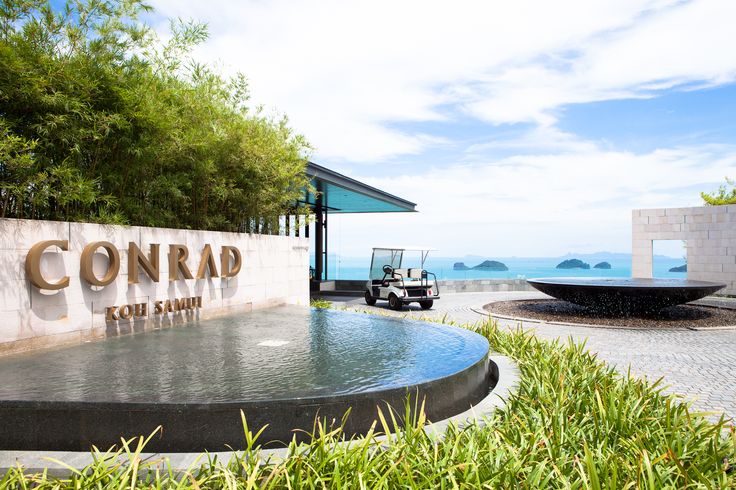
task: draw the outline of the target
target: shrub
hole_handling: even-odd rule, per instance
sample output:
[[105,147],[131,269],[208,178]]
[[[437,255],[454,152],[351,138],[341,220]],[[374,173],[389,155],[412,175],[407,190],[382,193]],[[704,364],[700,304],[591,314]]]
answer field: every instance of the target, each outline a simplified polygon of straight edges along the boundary
[[206,25],[183,21],[171,22],[171,40],[163,44],[138,17],[151,10],[139,0],[69,0],[64,6],[52,0],[6,0],[0,10],[0,217],[109,222],[139,225],[238,231],[261,219],[270,220],[291,210],[307,183],[304,171],[308,146],[303,137],[292,132],[285,117],[277,119],[249,106],[248,83],[241,74],[228,79],[189,58],[190,50],[208,37]]
[[702,193],[700,194],[706,205],[721,205],[736,204],[736,182],[726,177],[726,184],[731,187],[730,192],[725,185],[721,185],[718,191],[712,194]]

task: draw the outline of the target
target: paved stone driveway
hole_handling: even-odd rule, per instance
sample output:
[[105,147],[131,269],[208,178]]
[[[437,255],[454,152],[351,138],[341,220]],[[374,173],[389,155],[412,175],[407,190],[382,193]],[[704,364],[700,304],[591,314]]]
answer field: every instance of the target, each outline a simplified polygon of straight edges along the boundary
[[[730,418],[736,417],[736,329],[726,330],[691,331],[686,329],[648,330],[632,330],[552,325],[528,322],[523,324],[523,328],[533,330],[538,337],[551,339],[572,337],[577,341],[587,340],[587,347],[601,358],[624,373],[630,365],[632,373],[653,380],[663,377],[669,391],[681,394],[692,400],[695,409],[723,413]],[[417,305],[412,305],[401,312],[394,312],[388,309],[385,302],[380,302],[374,307],[367,306],[362,299],[333,297],[329,299],[338,307],[343,306],[349,309],[366,310],[376,309],[398,315],[444,317],[460,322],[475,322],[483,319],[483,305],[494,301],[547,297],[539,293],[521,292],[499,293],[467,293],[445,294],[429,312],[422,311]],[[501,320],[502,324],[512,328],[517,322]]]

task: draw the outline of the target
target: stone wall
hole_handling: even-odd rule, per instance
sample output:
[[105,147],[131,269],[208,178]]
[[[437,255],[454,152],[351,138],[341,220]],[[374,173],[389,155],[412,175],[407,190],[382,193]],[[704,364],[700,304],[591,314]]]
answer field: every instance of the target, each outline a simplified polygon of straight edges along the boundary
[[652,278],[653,240],[686,240],[687,252],[688,279],[722,282],[728,286],[718,294],[736,295],[736,204],[727,206],[710,206],[683,208],[649,209],[633,210],[632,215],[632,277]]
[[[469,292],[532,291],[536,291],[533,287],[528,284],[525,279],[473,279],[469,280],[438,280],[441,295],[446,294]],[[349,296],[362,297],[364,293],[367,280],[335,280],[331,281],[324,281],[319,284],[319,289],[313,290],[313,294],[317,295],[328,296],[332,295],[341,296]]]
[[[26,220],[0,219],[0,354],[127,333],[225,314],[281,304],[309,304],[308,272],[309,259],[307,238],[201,231]],[[237,247],[242,257],[242,269],[233,278],[213,277],[209,267],[203,279],[181,279],[170,281],[168,255],[171,244],[186,245],[190,253],[186,263],[195,278],[205,244],[211,245],[214,262],[219,270],[222,245]],[[91,286],[81,275],[80,258],[85,246],[97,240],[113,243],[120,256],[120,268],[116,279],[108,286]],[[70,285],[60,290],[44,290],[34,286],[26,275],[25,262],[32,245],[47,240],[68,240],[68,251],[51,246],[41,255],[41,273],[50,283],[68,275]],[[152,281],[139,265],[139,283],[128,284],[128,248],[131,241],[148,257],[151,244],[160,244],[159,282]],[[110,320],[108,307],[146,303],[145,315]],[[98,278],[104,276],[110,260],[102,248],[93,257],[93,271]],[[169,299],[175,311],[156,313],[156,300],[163,305]],[[192,301],[186,303],[184,299],[201,297],[201,306]]]
[[471,280],[438,280],[441,294],[451,293],[472,292],[495,292],[518,291],[536,291],[533,287],[528,284],[525,279],[475,279]]

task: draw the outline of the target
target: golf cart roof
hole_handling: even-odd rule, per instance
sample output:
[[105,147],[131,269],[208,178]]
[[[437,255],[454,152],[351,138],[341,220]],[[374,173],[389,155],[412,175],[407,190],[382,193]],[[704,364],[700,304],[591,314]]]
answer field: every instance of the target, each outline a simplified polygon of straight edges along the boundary
[[372,248],[375,250],[387,250],[408,251],[436,251],[437,249],[432,247],[412,246],[377,246]]

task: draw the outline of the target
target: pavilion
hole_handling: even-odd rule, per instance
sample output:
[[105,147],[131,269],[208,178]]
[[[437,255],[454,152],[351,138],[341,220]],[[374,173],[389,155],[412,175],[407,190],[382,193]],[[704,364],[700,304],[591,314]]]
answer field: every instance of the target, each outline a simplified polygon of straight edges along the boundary
[[[416,204],[309,161],[305,172],[310,177],[315,193],[305,189],[304,199],[298,203],[307,206],[314,212],[316,219],[314,229],[315,257],[314,280],[319,281],[327,280],[328,234],[328,214],[408,212],[416,212]],[[309,236],[309,227],[305,227],[306,236]]]

